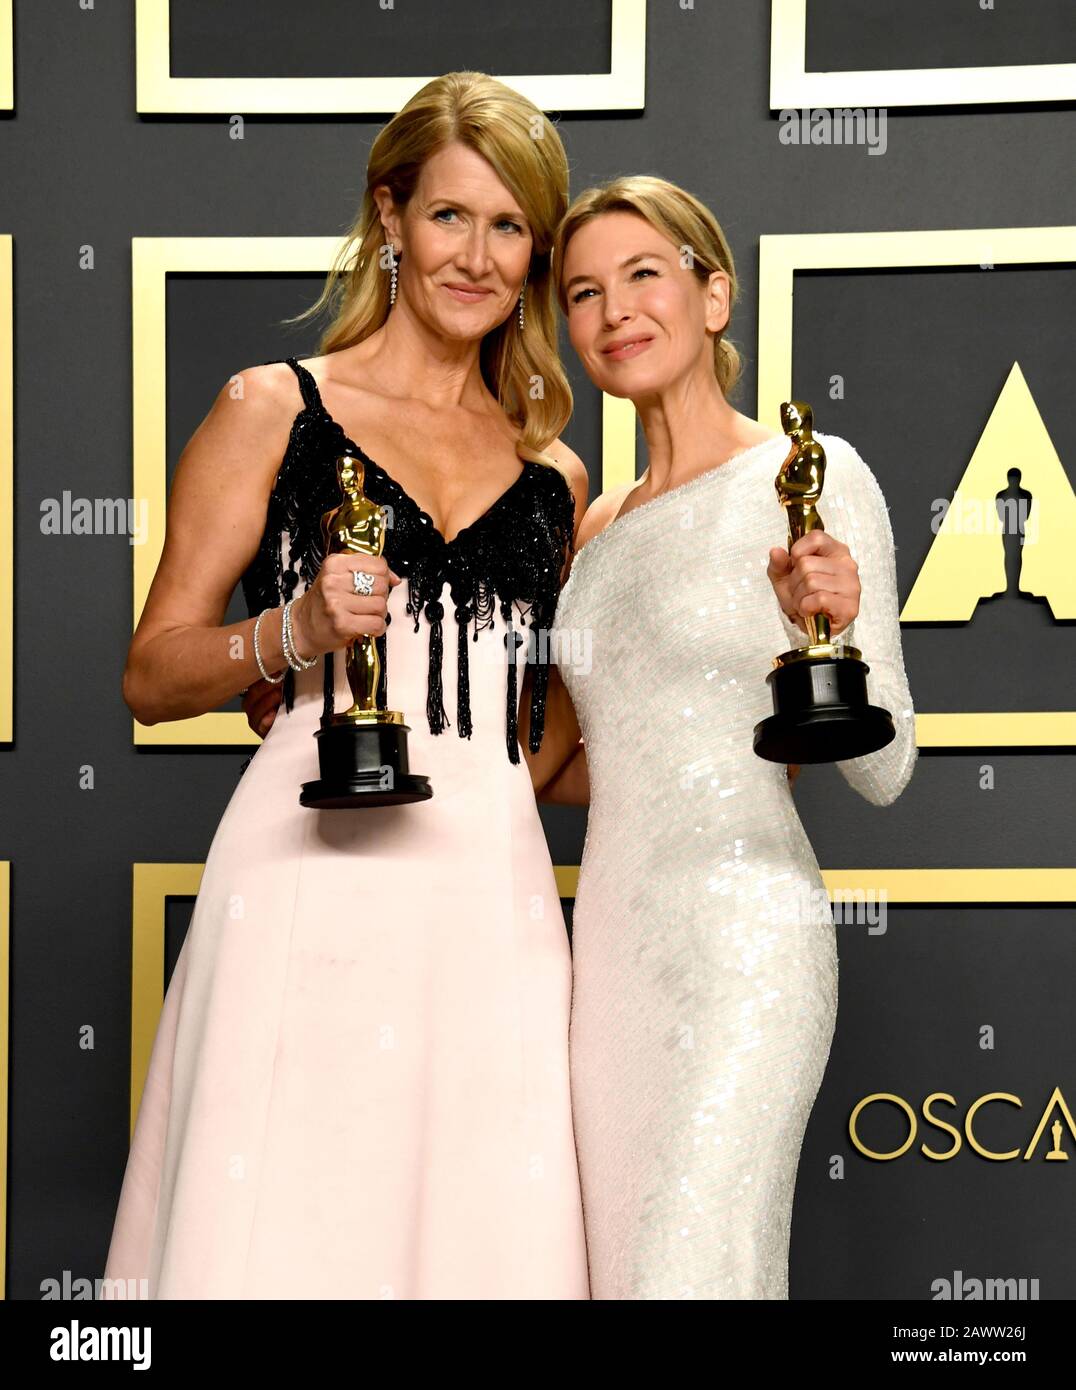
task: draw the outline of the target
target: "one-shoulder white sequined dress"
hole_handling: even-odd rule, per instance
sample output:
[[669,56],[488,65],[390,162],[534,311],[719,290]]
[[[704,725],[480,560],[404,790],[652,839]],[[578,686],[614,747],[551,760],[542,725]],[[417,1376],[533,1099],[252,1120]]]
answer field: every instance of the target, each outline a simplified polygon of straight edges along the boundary
[[[767,676],[775,655],[807,639],[782,613],[766,573],[770,547],[787,544],[787,523],[773,486],[788,440],[776,436],[622,515],[580,549],[560,598],[551,643],[578,715],[588,758],[592,798],[574,912],[570,1072],[592,1296],[599,1299],[787,1299],[791,1212],[802,1137],[826,1066],[836,1016],[838,968],[834,924],[819,866],[796,810],[784,766],[763,761],[752,750],[753,727],[773,710]],[[820,514],[828,531],[848,545],[861,570],[861,612],[841,637],[863,652],[870,700],[892,712],[897,736],[884,750],[837,764],[850,785],[876,806],[891,803],[910,779],[916,758],[913,709],[902,658],[892,529],[884,497],[872,472],[846,440],[818,433],[828,457]]]

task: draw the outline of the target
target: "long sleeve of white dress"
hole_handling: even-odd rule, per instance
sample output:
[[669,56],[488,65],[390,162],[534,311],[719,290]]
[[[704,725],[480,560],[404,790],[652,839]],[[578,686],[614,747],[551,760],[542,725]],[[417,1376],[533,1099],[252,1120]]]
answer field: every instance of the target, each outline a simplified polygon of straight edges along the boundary
[[[826,451],[826,473],[819,509],[826,531],[847,545],[858,565],[861,586],[860,613],[838,638],[859,649],[868,667],[867,686],[870,702],[891,711],[897,735],[888,746],[871,754],[837,763],[848,784],[873,805],[890,805],[909,782],[917,757],[914,708],[903,661],[893,532],[887,504],[876,477],[852,445],[838,436],[816,434]],[[792,647],[807,644],[803,630],[780,613]]]

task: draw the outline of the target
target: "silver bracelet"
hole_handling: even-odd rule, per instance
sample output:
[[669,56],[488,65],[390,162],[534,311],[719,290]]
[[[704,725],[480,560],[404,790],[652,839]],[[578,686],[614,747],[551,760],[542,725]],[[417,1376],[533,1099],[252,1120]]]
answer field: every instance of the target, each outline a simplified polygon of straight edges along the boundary
[[291,619],[291,608],[295,600],[291,599],[284,606],[282,621],[282,645],[284,653],[290,667],[295,671],[309,669],[317,664],[317,655],[308,660],[301,657],[298,653],[294,643]]
[[261,612],[256,620],[253,632],[253,647],[257,665],[263,679],[272,684],[280,684],[285,678],[283,673],[279,676],[271,676],[266,669],[261,656],[259,642],[259,632],[260,624],[266,613],[272,612],[271,608],[266,608]]

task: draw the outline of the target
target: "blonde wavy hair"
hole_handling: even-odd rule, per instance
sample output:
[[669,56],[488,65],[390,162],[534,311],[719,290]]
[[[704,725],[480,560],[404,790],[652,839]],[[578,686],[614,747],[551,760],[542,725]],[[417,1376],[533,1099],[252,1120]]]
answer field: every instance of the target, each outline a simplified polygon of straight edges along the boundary
[[552,257],[558,301],[563,312],[568,313],[562,278],[565,252],[573,235],[586,223],[606,213],[624,211],[638,214],[682,251],[691,251],[691,267],[703,286],[714,271],[724,271],[730,280],[729,324],[713,337],[714,371],[723,394],[728,397],[741,377],[742,361],[739,351],[726,336],[739,289],[732,253],[722,228],[710,210],[689,192],[659,177],[632,174],[583,191],[572,203],[556,232]]
[[457,141],[485,158],[520,205],[533,235],[532,256],[526,279],[525,326],[521,331],[515,312],[484,337],[479,351],[483,380],[520,433],[516,452],[555,463],[541,452],[562,430],[572,414],[572,393],[558,353],[556,304],[550,256],[555,230],[569,203],[568,159],[557,130],[538,107],[512,88],[481,72],[459,71],[439,76],[423,86],[379,132],[371,147],[360,208],[333,262],[319,299],[307,310],[284,323],[299,323],[327,308],[333,315],[317,346],[321,355],[365,340],[384,323],[390,311],[389,277],[382,268],[382,249],[387,240],[372,190],[384,183],[400,208],[412,198],[424,162],[445,146]]

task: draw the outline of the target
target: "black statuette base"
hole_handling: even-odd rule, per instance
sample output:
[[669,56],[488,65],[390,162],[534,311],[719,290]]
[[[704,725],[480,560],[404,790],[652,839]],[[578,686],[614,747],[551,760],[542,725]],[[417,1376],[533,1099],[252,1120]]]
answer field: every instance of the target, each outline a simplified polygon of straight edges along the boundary
[[346,809],[397,805],[429,799],[433,794],[427,777],[410,772],[406,737],[410,727],[401,723],[323,722],[317,733],[320,779],[302,784],[299,804],[314,809]]
[[896,737],[891,713],[869,703],[866,684],[868,664],[851,656],[842,657],[792,661],[770,671],[766,678],[773,698],[774,714],[755,726],[753,744],[756,755],[777,763],[806,764],[844,761],[880,750]]

